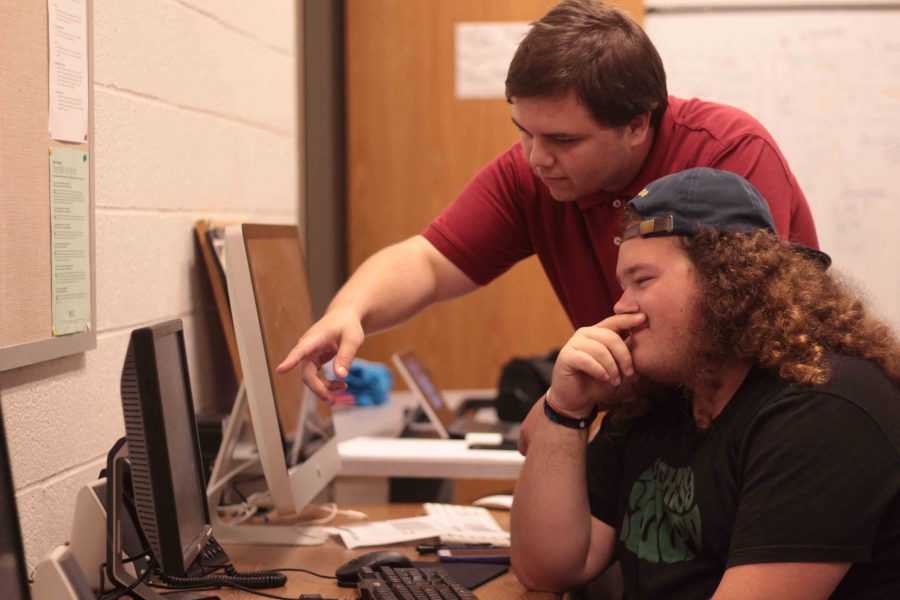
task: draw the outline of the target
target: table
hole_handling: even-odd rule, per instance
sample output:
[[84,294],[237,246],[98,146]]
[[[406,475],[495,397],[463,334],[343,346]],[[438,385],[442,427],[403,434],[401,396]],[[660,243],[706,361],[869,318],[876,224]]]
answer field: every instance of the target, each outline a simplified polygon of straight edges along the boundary
[[470,450],[465,440],[357,437],[340,443],[339,447],[342,461],[341,477],[374,477],[469,478],[478,479],[517,479],[524,463],[524,456],[515,450]]
[[[338,408],[334,409],[333,416],[337,437],[341,441],[361,436],[398,437],[406,424],[406,410],[415,409],[419,405],[413,393],[407,390],[390,390],[389,401],[381,405]],[[444,400],[452,410],[456,410],[466,398],[487,398],[496,396],[496,390],[488,388],[446,390],[442,392]],[[496,421],[496,413],[492,417]]]
[[[425,478],[455,480],[451,489],[454,501],[468,503],[474,498],[499,492],[507,493],[520,471],[525,458],[513,450],[468,450],[463,440],[448,440],[397,438],[405,424],[404,411],[418,405],[410,391],[391,391],[389,402],[383,405],[334,410],[335,426],[343,468],[331,487],[332,498],[341,504],[359,502],[387,502],[391,498],[389,478]],[[496,396],[496,390],[488,389],[445,390],[442,395],[451,409],[459,406],[465,398]],[[485,410],[484,420],[496,420],[496,412]],[[403,499],[423,500],[421,496],[407,497],[403,495]]]
[[[225,548],[237,570],[252,570],[275,569],[279,567],[304,568],[323,574],[333,575],[336,568],[355,557],[378,548],[369,547],[349,550],[336,538],[332,537],[321,546],[295,547],[226,545]],[[340,587],[332,580],[321,579],[304,573],[289,572],[287,587],[267,591],[278,595],[298,597],[300,593],[321,594],[326,598],[348,599],[358,597],[355,590]],[[536,600],[558,598],[556,594],[527,591],[510,571],[474,590],[479,598],[486,600],[524,598]],[[371,520],[395,519],[425,514],[420,504],[357,504],[340,507],[363,511],[368,514]],[[391,550],[403,552],[415,560],[428,560],[416,554],[414,542],[390,546]],[[238,590],[222,590],[217,592],[223,600],[259,598]],[[506,529],[509,524],[509,513],[502,511],[491,511],[499,524]],[[347,519],[337,520],[332,524],[354,522]]]

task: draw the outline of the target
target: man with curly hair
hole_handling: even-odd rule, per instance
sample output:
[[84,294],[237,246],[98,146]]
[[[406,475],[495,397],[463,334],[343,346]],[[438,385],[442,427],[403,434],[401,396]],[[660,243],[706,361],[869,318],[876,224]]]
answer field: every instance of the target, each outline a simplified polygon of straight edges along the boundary
[[[561,591],[586,584],[619,559],[627,598],[900,598],[900,345],[888,325],[869,315],[863,303],[828,271],[827,255],[777,238],[770,211],[758,191],[743,178],[722,170],[698,168],[660,178],[629,201],[616,273],[623,292],[611,317],[577,331],[557,358],[550,389],[525,420],[520,448],[528,455],[516,489],[512,518],[513,568],[528,588]],[[588,441],[588,426],[601,408],[610,410],[593,440]]]

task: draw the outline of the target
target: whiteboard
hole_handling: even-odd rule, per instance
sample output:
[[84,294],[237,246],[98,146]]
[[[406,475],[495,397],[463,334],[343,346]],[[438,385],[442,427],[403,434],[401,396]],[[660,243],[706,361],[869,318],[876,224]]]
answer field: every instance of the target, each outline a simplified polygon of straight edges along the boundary
[[832,256],[835,268],[860,289],[871,302],[875,311],[900,331],[900,143],[900,10],[894,8],[828,10],[734,10],[715,12],[683,11],[647,13],[644,25],[664,61],[671,95],[698,98],[734,105],[754,115],[773,134],[806,195],[815,219],[821,248]]

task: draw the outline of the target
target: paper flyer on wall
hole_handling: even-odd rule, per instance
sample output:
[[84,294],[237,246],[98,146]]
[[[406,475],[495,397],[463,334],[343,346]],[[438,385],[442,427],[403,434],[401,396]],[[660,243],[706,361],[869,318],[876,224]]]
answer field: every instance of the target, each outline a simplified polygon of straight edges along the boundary
[[56,140],[83,143],[87,141],[88,129],[88,69],[86,0],[48,0],[49,119],[48,126],[49,137]]
[[89,330],[91,313],[89,177],[89,154],[84,150],[54,147],[49,152],[50,170],[52,332],[55,337]]
[[518,45],[528,31],[528,22],[462,22],[455,25],[455,98],[460,99],[505,99],[505,80],[509,66]]

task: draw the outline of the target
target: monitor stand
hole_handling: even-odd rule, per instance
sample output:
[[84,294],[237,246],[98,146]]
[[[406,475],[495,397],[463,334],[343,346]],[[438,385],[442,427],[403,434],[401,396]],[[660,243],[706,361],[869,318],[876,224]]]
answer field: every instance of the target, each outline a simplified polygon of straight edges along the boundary
[[124,492],[125,464],[128,459],[128,443],[121,444],[111,457],[111,468],[108,473],[108,483],[111,487],[111,500],[108,504],[107,541],[107,573],[112,583],[121,589],[128,588],[128,595],[137,600],[218,600],[218,596],[201,595],[193,591],[167,591],[163,596],[126,569],[123,559],[123,520],[127,514],[124,502]]
[[258,459],[239,461],[234,458],[235,448],[245,428],[250,423],[246,389],[242,381],[236,396],[207,487],[207,497],[213,534],[220,543],[260,545],[320,545],[327,539],[328,535],[323,528],[287,523],[273,523],[259,524],[248,522],[233,524],[221,519],[217,510],[226,487],[232,478],[244,470],[258,463]]

